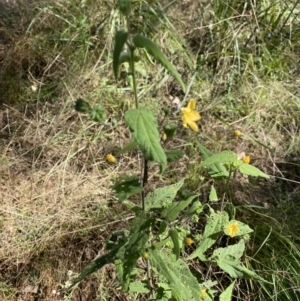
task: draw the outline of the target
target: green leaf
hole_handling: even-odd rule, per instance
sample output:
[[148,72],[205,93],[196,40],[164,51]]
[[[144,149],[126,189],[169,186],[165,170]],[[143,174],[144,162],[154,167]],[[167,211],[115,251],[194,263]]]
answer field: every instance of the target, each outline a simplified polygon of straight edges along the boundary
[[211,152],[201,144],[199,142],[195,142],[197,143],[197,146],[202,155],[204,159],[206,159],[212,156],[214,154]]
[[189,209],[185,212],[184,217],[191,216],[196,215],[194,214],[198,215],[203,211],[203,207],[201,202],[197,200],[198,201],[195,201]]
[[168,244],[169,245],[170,240],[169,236],[168,238],[153,244],[153,248],[158,249]]
[[118,64],[119,66],[123,63],[127,62],[129,63],[131,59],[131,57],[130,53],[126,52],[122,52],[119,56]]
[[88,102],[87,102],[80,98],[79,97],[76,101],[75,105],[75,109],[77,112],[86,113],[90,111],[91,109],[91,107]]
[[124,275],[124,270],[123,261],[120,259],[116,259],[114,262],[114,263],[116,270],[118,279],[123,279]]
[[127,17],[130,15],[131,11],[131,0],[118,0],[118,7],[122,14]]
[[266,174],[254,166],[250,164],[246,164],[239,160],[239,171],[243,174],[257,177],[270,178],[269,175]]
[[227,213],[225,211],[221,212],[215,213],[213,211],[207,221],[203,235],[203,238],[199,245],[199,246],[195,251],[188,259],[192,259],[197,257],[202,261],[207,261],[206,256],[205,258],[204,252],[208,250],[216,241],[222,233],[223,231],[224,226],[229,223],[228,222],[229,218]]
[[149,292],[149,288],[147,287],[147,283],[140,281],[135,281],[131,283],[130,282],[129,293],[130,294],[132,295],[136,293],[142,294],[145,294]]
[[167,158],[165,153],[160,143],[160,138],[158,130],[158,126],[154,116],[152,112],[144,107],[139,109],[133,109],[126,111],[125,116],[125,122],[129,127],[132,134],[146,159],[154,161],[161,164],[161,170],[164,171],[167,165]]
[[175,184],[163,187],[158,188],[151,192],[146,196],[145,201],[146,210],[148,210],[154,208],[160,208],[169,206],[172,202],[176,195],[179,189],[183,186],[184,180],[183,178],[182,180]]
[[182,151],[178,150],[165,150],[165,153],[167,157],[167,162],[175,162],[182,158],[184,154]]
[[228,171],[223,164],[219,163],[216,163],[209,166],[208,167],[208,172],[213,179],[217,180],[221,180],[229,177],[229,173]]
[[116,155],[117,156],[118,156],[131,150],[135,147],[137,146],[136,140],[135,142],[134,140],[132,141],[119,151]]
[[232,299],[232,293],[234,288],[235,282],[234,280],[226,289],[226,290],[221,293],[220,298],[219,300],[222,301],[231,301]]
[[78,283],[84,279],[88,276],[101,268],[107,264],[114,262],[115,259],[122,245],[120,245],[111,250],[110,252],[98,258],[90,264],[84,268],[76,279],[75,278],[72,284],[68,289],[70,289],[76,285]]
[[215,286],[219,283],[216,281],[208,280],[206,281],[201,283],[200,288],[201,286],[200,295],[200,301],[213,301],[215,295],[218,291],[214,289],[211,288]]
[[244,240],[240,240],[237,244],[233,245],[223,248],[219,248],[214,251],[212,256],[210,259],[215,262],[216,262],[219,267],[224,271],[228,273],[232,278],[241,278],[252,279],[267,282],[253,271],[247,269],[240,261],[245,249],[245,245]]
[[110,186],[115,192],[119,202],[123,202],[126,199],[133,195],[140,193],[143,189],[140,184],[139,179],[135,176],[130,177],[126,176],[122,177],[116,181],[114,185]]
[[[121,64],[126,62],[129,63],[130,63],[131,59],[131,54],[127,52],[122,52],[119,57],[119,65],[121,65]],[[140,59],[140,57],[134,55],[134,62],[138,62]]]
[[[228,178],[229,174],[228,170],[225,168],[223,164],[219,163],[214,163],[216,164],[209,165],[208,168],[208,172],[213,179],[218,180],[225,178]],[[205,160],[212,156],[213,154],[211,152],[198,142],[197,141],[197,146],[202,155]]]
[[159,283],[157,283],[158,288],[156,289],[156,293],[153,299],[149,299],[149,301],[167,301],[171,300],[172,296],[171,291],[171,289],[167,283],[163,282]]
[[120,55],[126,42],[128,38],[128,32],[124,31],[125,30],[121,30],[117,32],[115,38],[115,44],[113,54],[113,69],[116,81],[117,80],[118,80],[119,65]]
[[180,246],[178,233],[176,229],[177,228],[174,228],[169,230],[169,234],[173,242],[173,253],[175,256],[176,260],[178,260],[178,257],[179,259],[181,249]]
[[238,272],[235,268],[236,265],[240,265],[240,259],[242,256],[244,252],[245,248],[245,244],[243,239],[236,244],[223,248],[219,248],[215,250],[214,251],[210,259],[216,262],[221,269],[228,273],[231,277],[236,278],[242,277],[242,274]]
[[174,221],[178,216],[181,212],[182,213],[185,208],[190,205],[190,203],[194,200],[197,195],[193,195],[186,200],[184,201],[175,202],[171,203],[168,207],[163,210],[161,214],[165,218],[170,222]]
[[145,212],[140,212],[134,219],[131,223],[129,238],[129,240],[125,247],[125,255],[123,259],[123,272],[124,270],[123,279],[121,279],[123,288],[127,291],[129,287],[130,275],[134,268],[138,259],[144,251],[145,246],[149,239],[150,233],[150,228],[153,224],[154,220]]
[[209,199],[211,202],[215,202],[218,201],[218,198],[216,190],[212,184],[210,193],[209,198]]
[[267,281],[255,273],[255,272],[248,269],[243,265],[241,264],[239,265],[235,265],[234,268],[236,272],[239,276],[239,278],[250,279],[254,279],[252,280],[260,281],[272,285],[275,283],[269,282]]
[[168,223],[167,223],[164,221],[163,220],[160,224],[157,234],[159,236],[163,234],[165,231],[166,233],[166,231],[168,227]]
[[211,165],[221,163],[232,163],[236,161],[237,161],[237,156],[234,152],[227,150],[226,150],[213,155],[204,160],[199,166],[202,167],[208,167]]
[[185,239],[189,233],[186,229],[183,229],[179,227],[176,227],[177,235],[178,235],[179,247],[181,251],[185,246]]
[[171,73],[180,85],[184,93],[186,89],[184,84],[179,74],[175,68],[172,64],[161,51],[157,45],[154,42],[147,38],[143,36],[138,34],[133,37],[133,44],[138,48],[145,48],[150,55],[151,55],[163,66]]
[[198,301],[199,299],[200,286],[196,278],[192,274],[189,269],[188,265],[180,258],[174,262],[171,255],[166,253],[162,250],[149,250],[149,259],[152,265],[156,270],[158,274],[160,279],[167,282],[172,290],[172,297],[177,301]]

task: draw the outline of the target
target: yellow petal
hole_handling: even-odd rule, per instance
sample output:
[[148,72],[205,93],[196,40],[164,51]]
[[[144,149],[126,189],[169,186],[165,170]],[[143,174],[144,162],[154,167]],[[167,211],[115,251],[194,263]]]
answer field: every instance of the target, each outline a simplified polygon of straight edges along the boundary
[[248,164],[250,163],[250,156],[244,156],[242,159],[243,163]]
[[188,126],[188,121],[187,120],[183,120],[183,126],[186,127]]
[[187,123],[190,128],[196,132],[198,132],[199,131],[198,126],[194,121],[188,121]]
[[196,111],[194,111],[196,110],[192,111],[186,114],[187,115],[186,118],[187,118],[191,121],[197,121],[201,119],[201,118],[200,114]]
[[181,109],[181,110],[183,114],[187,114],[191,112],[192,110],[190,108],[184,107],[182,108]]
[[191,99],[188,104],[187,107],[188,108],[192,110],[194,110],[196,107],[196,100],[192,99]]
[[202,289],[201,292],[201,296],[206,297],[207,296],[206,289]]
[[236,234],[240,232],[240,229],[238,227],[238,223],[236,222],[232,223],[230,223],[230,224],[226,226],[226,229],[230,237],[234,237]]
[[183,113],[181,118],[182,120],[183,126],[186,127],[187,127],[187,124],[189,120],[187,117],[187,114]]

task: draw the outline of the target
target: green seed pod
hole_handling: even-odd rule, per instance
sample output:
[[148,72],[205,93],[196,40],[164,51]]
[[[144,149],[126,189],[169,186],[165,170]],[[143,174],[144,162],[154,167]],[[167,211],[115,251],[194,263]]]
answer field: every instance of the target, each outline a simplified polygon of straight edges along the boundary
[[98,106],[93,107],[90,112],[90,117],[93,121],[101,123],[102,121],[103,123],[106,118],[106,113],[103,107],[102,107],[98,105]]
[[90,105],[87,102],[80,98],[79,97],[76,101],[75,106],[75,110],[82,113],[86,113],[90,111],[91,109]]
[[131,11],[131,0],[118,0],[118,7],[121,12],[124,16],[129,16]]
[[164,132],[166,135],[168,139],[172,139],[174,136],[176,132],[177,128],[177,126],[173,124],[166,124],[164,127]]

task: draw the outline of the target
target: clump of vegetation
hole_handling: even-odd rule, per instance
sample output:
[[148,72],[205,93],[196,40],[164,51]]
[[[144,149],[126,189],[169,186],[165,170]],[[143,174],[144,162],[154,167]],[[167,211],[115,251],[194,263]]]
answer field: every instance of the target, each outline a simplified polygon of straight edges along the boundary
[[295,60],[299,43],[298,27],[299,20],[298,3],[231,1],[194,2],[133,1],[125,0],[100,2],[75,0],[62,2],[29,2],[24,11],[22,2],[4,9],[0,56],[4,64],[2,69],[0,125],[0,165],[3,196],[1,200],[1,253],[0,295],[3,300],[17,300],[21,294],[22,300],[126,300],[130,297],[136,300],[296,300],[300,281],[299,265],[300,259],[296,201],[299,196],[299,120],[300,103],[297,87],[299,68]]

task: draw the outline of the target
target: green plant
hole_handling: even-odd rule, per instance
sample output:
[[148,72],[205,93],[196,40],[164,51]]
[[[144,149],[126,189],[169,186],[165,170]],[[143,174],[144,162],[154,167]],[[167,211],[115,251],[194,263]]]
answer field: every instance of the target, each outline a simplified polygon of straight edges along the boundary
[[200,71],[208,66],[207,71],[210,77],[213,72],[216,84],[216,92],[223,94],[225,91],[229,93],[239,87],[238,82],[244,74],[248,75],[252,73],[282,78],[288,76],[287,71],[293,64],[293,57],[291,51],[300,40],[298,14],[299,1],[261,1],[257,2],[253,1],[224,1],[214,0],[209,3],[197,18],[196,28],[189,33],[195,47],[199,53],[197,66]]
[[[178,72],[154,42],[145,36],[132,33],[130,24],[131,0],[119,0],[119,8],[127,20],[127,31],[121,30],[116,33],[113,55],[113,69],[116,80],[118,80],[120,64],[127,64],[132,83],[135,107],[126,111],[124,118],[133,138],[132,142],[123,148],[118,154],[137,148],[143,158],[141,175],[128,176],[118,179],[112,187],[119,201],[124,203],[135,215],[128,230],[118,231],[116,239],[107,242],[107,253],[89,264],[73,282],[72,287],[89,275],[109,263],[114,263],[123,289],[130,294],[147,294],[150,300],[212,300],[218,295],[221,301],[231,300],[237,278],[256,280],[263,283],[270,283],[246,266],[243,261],[246,247],[251,238],[249,234],[254,231],[247,225],[237,220],[234,213],[228,211],[230,200],[227,196],[228,189],[233,176],[238,173],[255,177],[270,178],[267,174],[250,164],[250,156],[245,156],[241,159],[233,152],[228,150],[213,154],[197,141],[196,145],[204,160],[197,167],[208,173],[206,179],[223,182],[224,190],[220,203],[216,188],[211,184],[209,202],[203,205],[199,200],[199,194],[193,194],[185,197],[180,192],[184,185],[184,178],[172,184],[157,188],[147,193],[150,161],[159,164],[161,173],[167,170],[169,162],[177,162],[184,154],[176,149],[166,149],[166,145],[160,141],[160,130],[165,129],[166,139],[172,139],[176,134],[177,125],[167,123],[174,120],[167,111],[159,114],[156,118],[151,110],[138,98],[136,76],[136,63],[141,59],[136,54],[138,49],[151,56],[169,71],[179,84],[182,90],[186,91],[185,85]],[[216,288],[219,283],[214,277],[208,280],[191,272],[188,262],[197,259],[205,265],[213,265],[227,275],[226,289],[219,295]],[[196,122],[201,118],[196,109],[196,101],[191,99],[186,107],[181,108],[182,127],[188,127],[197,133],[198,129]],[[82,99],[78,99],[75,107],[77,111],[88,113],[94,121],[103,122],[105,114],[103,109],[92,107]],[[204,223],[202,236],[194,235],[191,223],[198,223],[200,218]],[[137,262],[142,257],[146,266],[145,270],[137,268]],[[116,163],[110,153],[107,157],[110,163]],[[130,197],[134,197],[140,201],[139,206]],[[219,242],[223,239],[227,239],[226,245]],[[219,210],[213,209],[217,201]],[[193,245],[197,246],[194,251],[189,248]]]
[[3,300],[9,300],[14,297],[15,297],[16,293],[17,293],[15,289],[10,286],[6,281],[2,282],[1,280],[0,285],[0,295]]

